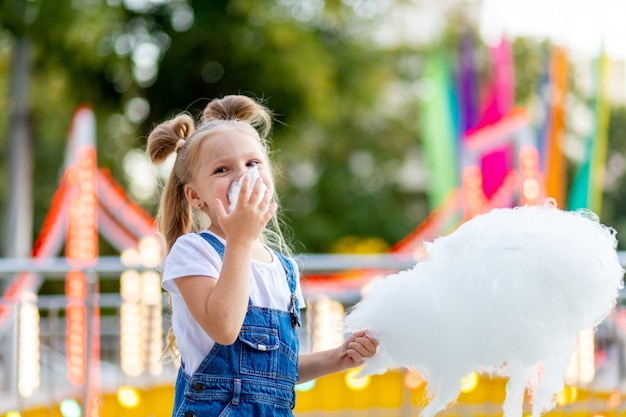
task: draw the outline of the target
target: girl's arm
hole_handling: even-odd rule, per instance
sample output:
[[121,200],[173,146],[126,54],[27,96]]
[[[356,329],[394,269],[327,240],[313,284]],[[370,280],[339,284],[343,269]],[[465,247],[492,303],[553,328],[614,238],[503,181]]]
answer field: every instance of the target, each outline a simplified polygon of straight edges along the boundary
[[[232,213],[226,213],[222,200],[215,200],[215,207],[218,223],[225,236],[227,242],[221,271],[218,280],[208,278],[204,276],[192,276],[177,278],[175,282],[195,320],[216,343],[227,345],[234,343],[237,338],[247,311],[252,258],[255,245],[260,245],[258,240],[264,227],[276,211],[276,203],[271,202],[271,192],[264,192],[262,179],[254,185],[252,194],[249,200],[242,199]],[[248,193],[249,177],[245,177],[242,186],[242,193]]]
[[351,334],[340,347],[326,351],[302,354],[300,354],[298,367],[299,375],[298,383],[305,382],[326,375],[362,365],[366,358],[372,357],[375,353],[378,345],[378,341],[370,336],[369,336],[365,330]]
[[229,242],[225,250],[223,263],[218,280],[202,276],[190,276],[177,278],[175,282],[189,309],[194,318],[209,336],[217,343],[227,345],[234,343],[241,328],[247,309],[249,294],[250,268],[252,256],[252,249],[254,242]]

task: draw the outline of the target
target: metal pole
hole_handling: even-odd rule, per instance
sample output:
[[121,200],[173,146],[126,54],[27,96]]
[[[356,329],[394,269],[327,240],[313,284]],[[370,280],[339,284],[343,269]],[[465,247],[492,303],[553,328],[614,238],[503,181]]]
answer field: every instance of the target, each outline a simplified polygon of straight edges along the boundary
[[[11,67],[11,78],[9,101],[11,106],[7,139],[7,185],[8,189],[5,210],[3,253],[5,257],[29,257],[32,246],[32,148],[32,139],[30,131],[30,107],[29,102],[32,53],[32,45],[28,38],[22,37],[16,40],[13,50],[13,59]],[[17,326],[14,331],[9,333],[7,343],[11,348],[12,355],[11,374],[13,382],[17,380]],[[21,404],[21,399],[15,384],[11,384],[10,389],[12,394],[16,395]],[[7,282],[3,280],[0,284],[1,291],[6,288]]]
[[32,45],[30,40],[25,37],[17,38],[13,51],[13,60],[11,70],[10,98],[11,109],[7,139],[7,183],[8,190],[6,202],[6,212],[4,228],[4,248],[3,252],[5,257],[28,257],[32,249],[33,205],[32,201],[33,153],[32,135],[30,125],[30,84],[32,61]]
[[[56,348],[57,336],[60,332],[59,319],[59,308],[55,303],[49,306],[48,321],[48,347],[47,349],[48,357],[46,365],[46,374],[48,382],[47,385],[48,389],[49,401],[50,404],[55,404],[57,400],[56,395],[56,380],[55,369],[53,366],[54,358],[54,354],[57,350]],[[55,417],[54,409],[50,406],[49,413],[50,417]]]
[[19,303],[14,303],[12,307],[14,311],[12,315],[18,319],[13,321],[13,329],[11,342],[12,346],[12,355],[14,359],[11,368],[11,377],[10,381],[15,381],[10,386],[11,393],[16,400],[16,404],[18,404],[18,409],[20,413],[24,412],[22,399],[17,386],[19,367],[18,365],[20,360],[19,345],[19,330],[20,326],[19,319]]
[[86,334],[86,375],[83,402],[83,416],[88,417],[95,417],[92,407],[97,400],[92,397],[98,395],[97,390],[99,375],[98,368],[98,357],[94,357],[94,337],[100,334],[94,331],[94,327],[97,326],[95,319],[98,286],[97,275],[93,270],[85,271],[85,275],[87,287],[87,297],[85,301],[86,306],[86,321],[87,325]]

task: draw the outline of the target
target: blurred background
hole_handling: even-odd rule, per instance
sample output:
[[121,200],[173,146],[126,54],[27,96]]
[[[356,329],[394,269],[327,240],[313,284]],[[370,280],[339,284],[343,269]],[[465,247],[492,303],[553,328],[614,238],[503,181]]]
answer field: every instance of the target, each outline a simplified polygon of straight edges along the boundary
[[[144,154],[147,134],[154,125],[182,111],[196,114],[213,98],[240,92],[263,100],[276,115],[272,146],[279,173],[277,185],[286,224],[304,273],[303,283],[308,307],[302,338],[305,349],[323,349],[342,341],[341,320],[347,309],[359,300],[371,279],[408,266],[423,257],[423,243],[454,230],[460,223],[492,208],[541,203],[550,196],[563,209],[589,208],[621,235],[626,232],[626,28],[626,2],[611,0],[0,0],[0,192],[0,289],[0,414],[7,416],[170,416],[176,366],[159,362],[169,312],[161,297],[158,267],[162,259],[151,222],[169,165],[153,167]],[[613,415],[624,413],[626,312],[620,305],[597,330],[584,332],[554,414]],[[377,377],[357,378],[352,372],[330,376],[298,388],[296,415],[397,416],[419,415],[425,387],[418,373],[399,369]],[[447,415],[500,415],[507,380],[469,374],[459,403],[443,413]]]

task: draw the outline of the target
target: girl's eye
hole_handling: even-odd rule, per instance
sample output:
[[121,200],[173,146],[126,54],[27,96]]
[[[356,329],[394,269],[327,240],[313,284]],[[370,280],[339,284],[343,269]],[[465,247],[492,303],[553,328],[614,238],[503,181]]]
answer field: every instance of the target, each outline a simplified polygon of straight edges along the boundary
[[226,172],[226,168],[224,167],[219,167],[221,168],[217,168],[214,172],[215,173],[222,173]]
[[257,165],[258,165],[259,162],[255,160],[251,161],[250,160],[247,164],[247,166],[253,167]]

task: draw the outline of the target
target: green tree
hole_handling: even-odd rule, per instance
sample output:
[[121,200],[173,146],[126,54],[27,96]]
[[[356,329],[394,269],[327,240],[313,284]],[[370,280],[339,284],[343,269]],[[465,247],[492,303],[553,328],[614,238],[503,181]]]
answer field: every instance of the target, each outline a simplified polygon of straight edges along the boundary
[[[0,131],[8,132],[11,99],[8,92],[10,55],[20,38],[29,38],[33,51],[31,103],[35,157],[34,234],[39,230],[57,184],[67,130],[73,111],[82,103],[91,103],[97,114],[99,165],[110,168],[120,183],[131,184],[123,162],[130,151],[142,153],[147,133],[155,124],[181,111],[199,112],[210,98],[239,92],[262,98],[276,113],[274,144],[280,175],[278,186],[288,224],[292,227],[297,251],[329,252],[343,236],[378,236],[391,246],[420,224],[430,211],[424,195],[428,182],[420,147],[418,110],[424,86],[420,84],[427,48],[448,48],[451,58],[457,53],[459,29],[470,24],[454,16],[441,40],[423,49],[404,45],[380,46],[372,35],[379,20],[395,2],[358,2],[335,0],[322,2],[285,0],[141,1],[134,2],[83,0],[60,2],[21,0],[0,0],[0,116]],[[518,104],[525,105],[532,99],[534,81],[539,75],[545,46],[526,39],[514,43]],[[482,58],[481,73],[488,73],[485,48],[480,44],[476,55]],[[156,195],[140,202],[154,214]],[[1,192],[0,204],[5,205],[7,192]],[[6,191],[8,185],[0,180],[0,191]],[[6,152],[6,141],[1,141],[0,150]],[[104,244],[103,254],[112,253]]]
[[[40,228],[57,184],[63,160],[65,140],[72,114],[80,104],[90,103],[99,115],[110,113],[120,106],[120,94],[106,76],[110,65],[124,64],[119,58],[103,56],[99,47],[104,38],[118,25],[124,22],[125,14],[122,9],[105,5],[98,2],[60,2],[7,0],[0,2],[0,59],[5,69],[0,75],[3,87],[8,86],[1,100],[5,116],[0,122],[3,133],[11,131],[13,126],[26,118],[33,140],[33,183],[37,187],[33,193],[34,205],[34,234]],[[14,68],[14,73],[9,72],[10,64],[17,62],[20,53],[28,56],[29,64],[23,68]],[[12,111],[19,95],[23,95],[25,113],[15,117]],[[24,92],[12,87],[18,74],[27,81],[28,90]],[[0,203],[5,207],[7,193],[2,193]],[[2,144],[8,158],[7,144],[4,140]],[[104,152],[105,159],[112,152]]]
[[406,159],[406,151],[419,148],[415,120],[417,97],[406,93],[390,97],[393,88],[400,92],[414,82],[419,73],[407,63],[416,55],[416,51],[390,50],[377,47],[366,32],[376,18],[359,18],[341,2],[328,2],[324,7],[304,13],[299,2],[241,1],[194,3],[194,26],[183,32],[177,32],[162,21],[154,19],[170,37],[171,42],[160,63],[159,75],[154,84],[146,88],[145,95],[151,107],[151,113],[145,124],[145,132],[157,122],[179,111],[198,112],[210,98],[239,92],[266,99],[268,106],[274,110],[278,121],[274,133],[274,146],[283,181],[278,183],[288,223],[292,226],[296,240],[302,243],[296,250],[319,252],[331,251],[333,243],[345,235],[380,236],[389,244],[395,243],[422,220],[428,212],[422,194],[401,184],[397,177],[397,167],[419,161]]

